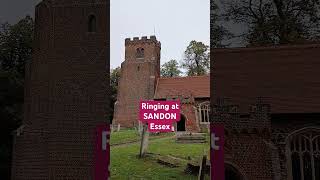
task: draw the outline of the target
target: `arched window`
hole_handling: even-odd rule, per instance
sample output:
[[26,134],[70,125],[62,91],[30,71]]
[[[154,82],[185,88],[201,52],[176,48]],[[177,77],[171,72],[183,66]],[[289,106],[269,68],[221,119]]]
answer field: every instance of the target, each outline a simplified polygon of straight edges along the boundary
[[96,32],[96,17],[94,15],[90,15],[88,19],[88,32]]
[[144,58],[144,49],[142,48],[137,48],[136,53],[136,58]]
[[210,102],[204,102],[200,104],[199,103],[197,110],[197,117],[201,125],[202,124],[206,124],[210,123],[210,117],[209,119],[210,109]]
[[289,136],[287,142],[287,151],[288,167],[288,171],[289,179],[298,180],[304,179],[305,180],[316,180],[320,179],[320,129],[309,128],[297,132]]

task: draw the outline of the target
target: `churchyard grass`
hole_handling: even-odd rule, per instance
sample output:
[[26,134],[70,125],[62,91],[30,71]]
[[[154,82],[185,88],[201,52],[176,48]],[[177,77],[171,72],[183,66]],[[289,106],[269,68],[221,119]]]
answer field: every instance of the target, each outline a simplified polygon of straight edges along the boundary
[[[148,151],[154,155],[167,156],[179,158],[181,162],[181,166],[177,167],[168,167],[158,163],[154,157],[148,156],[144,158],[138,158],[140,143],[140,141],[133,143],[111,146],[111,179],[120,179],[118,180],[127,179],[151,179],[158,180],[176,179],[189,180],[197,179],[197,176],[185,174],[184,170],[186,167],[187,162],[194,161],[200,164],[200,160],[203,154],[208,154],[209,148],[209,143],[199,144],[184,144],[176,143],[172,133],[158,136],[150,136]],[[129,132],[115,132],[125,134],[127,136],[124,139],[130,140],[140,138],[137,133],[133,130],[129,130]],[[115,136],[111,135],[111,142],[119,141],[118,139],[122,137],[118,134]]]
[[[110,144],[111,146],[114,145],[129,143],[136,142],[141,140],[141,136],[139,136],[139,134],[137,130],[133,129],[125,129],[123,130],[118,131],[120,132],[116,132],[116,131],[111,133]],[[169,136],[173,134],[171,133],[163,133],[159,135],[150,136],[149,139],[153,139],[161,137]]]
[[110,145],[120,144],[125,143],[137,141],[141,138],[140,137],[137,131],[133,129],[128,129],[124,130],[120,130],[119,132],[112,132],[111,134],[110,141]]

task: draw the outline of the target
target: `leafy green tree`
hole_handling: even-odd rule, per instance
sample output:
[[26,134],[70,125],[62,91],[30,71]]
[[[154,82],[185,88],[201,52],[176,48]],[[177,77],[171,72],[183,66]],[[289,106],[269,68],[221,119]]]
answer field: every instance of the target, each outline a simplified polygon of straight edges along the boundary
[[110,78],[110,84],[113,92],[115,92],[112,94],[116,94],[118,89],[118,85],[120,77],[121,69],[122,68],[118,67],[114,69],[111,69]]
[[111,114],[111,120],[113,119],[114,107],[114,105],[117,100],[118,85],[120,78],[121,69],[122,68],[118,67],[114,69],[111,69],[110,78],[111,95],[110,106],[111,111],[110,116]]
[[224,2],[225,11],[224,16],[226,20],[241,24],[245,26],[247,30],[243,34],[243,38],[245,42],[252,46],[257,46],[273,44],[285,44],[302,43],[319,40],[320,16],[320,1],[316,0],[229,0]]
[[33,20],[29,15],[27,17],[21,20],[15,25],[11,25],[7,23],[1,25],[0,34],[0,62],[1,68],[5,71],[10,71],[10,72],[14,71],[18,72],[19,77],[23,79],[24,75],[25,63],[31,60],[32,56],[32,48],[34,24]]
[[209,47],[203,43],[194,40],[192,41],[191,41],[184,53],[184,58],[182,62],[181,63],[181,67],[185,69],[186,69],[188,77],[189,76],[198,76],[207,74],[209,71],[210,62],[209,51]]
[[181,72],[182,73],[179,69],[179,65],[177,61],[173,59],[165,63],[161,66],[161,76],[164,77],[175,77],[180,76]]
[[26,63],[31,60],[32,52],[33,26],[33,21],[31,17],[28,16],[17,23],[18,24],[12,25],[5,23],[0,25],[0,115],[1,119],[0,134],[0,177],[4,179],[10,179],[12,144],[12,131],[18,128],[21,124],[23,116],[24,85],[24,68]]

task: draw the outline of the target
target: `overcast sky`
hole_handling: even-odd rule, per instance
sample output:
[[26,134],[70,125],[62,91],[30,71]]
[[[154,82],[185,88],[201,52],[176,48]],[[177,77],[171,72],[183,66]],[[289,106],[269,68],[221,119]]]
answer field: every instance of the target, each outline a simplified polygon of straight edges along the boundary
[[33,18],[34,14],[34,9],[37,3],[41,1],[42,0],[0,0],[0,23],[8,21],[8,22],[13,23],[17,22],[18,20],[23,18],[27,15],[31,15]]
[[[209,0],[123,0],[111,0],[111,69],[119,66],[124,59],[124,39],[129,38],[145,36],[156,35],[158,40],[161,41],[162,46],[161,55],[161,64],[171,59],[175,59],[179,61],[182,59],[184,51],[191,40],[201,41],[209,46],[210,11]],[[35,5],[41,0],[0,0],[0,23],[7,21],[14,23],[28,15],[34,16],[34,11]]]
[[161,64],[171,59],[181,60],[183,56],[183,53],[191,40],[201,41],[209,46],[210,30],[210,0],[125,0],[111,0],[111,67],[113,68],[120,65],[123,60],[124,62],[124,39],[128,37],[130,38],[134,37],[149,36],[155,34],[157,38],[161,43],[162,47],[161,52]]

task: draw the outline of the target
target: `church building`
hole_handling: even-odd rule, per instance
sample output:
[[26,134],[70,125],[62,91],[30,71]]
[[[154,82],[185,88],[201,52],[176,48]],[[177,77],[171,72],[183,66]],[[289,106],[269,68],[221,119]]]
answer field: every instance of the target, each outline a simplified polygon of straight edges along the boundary
[[139,100],[180,100],[181,104],[181,118],[179,122],[174,125],[176,131],[199,132],[208,131],[209,119],[210,93],[210,79],[209,75],[202,76],[182,77],[167,77],[169,78],[160,77],[160,58],[161,44],[154,35],[149,37],[151,38],[145,37],[140,38],[136,37],[132,39],[129,38],[125,40],[125,59],[121,66],[120,80],[118,86],[118,96],[115,105],[115,110],[113,122],[116,125],[120,123],[121,127],[130,128],[139,126],[138,114],[139,104]]
[[304,45],[297,45],[270,47],[213,49],[211,56],[215,60],[211,64],[211,95],[212,117],[213,123],[223,123],[225,128],[225,160],[226,180],[320,180],[320,80],[319,76],[320,62],[320,44],[306,44]]
[[160,77],[160,53],[161,45],[153,35],[150,39],[146,37],[130,39],[126,39],[126,57],[121,66],[121,74],[118,97],[113,124],[119,124],[123,127],[133,127],[138,125],[138,108],[139,100],[153,99],[158,100],[166,100],[179,99],[182,103],[181,120],[177,123],[176,131],[197,132],[206,132],[210,120],[214,123],[222,123],[225,128],[225,170],[226,180],[315,180],[320,179],[320,83],[319,75],[320,63],[320,44],[312,44],[270,47],[246,48],[231,48],[213,49],[210,76],[182,77]]

